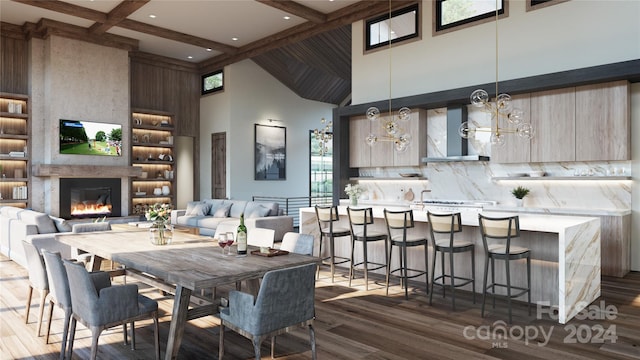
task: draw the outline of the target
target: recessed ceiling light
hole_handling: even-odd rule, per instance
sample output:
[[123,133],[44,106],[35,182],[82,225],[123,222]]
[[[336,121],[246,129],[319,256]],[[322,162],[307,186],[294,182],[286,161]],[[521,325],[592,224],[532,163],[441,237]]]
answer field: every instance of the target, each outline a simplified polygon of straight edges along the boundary
[[156,15],[152,14],[150,14],[149,17],[155,19],[156,17]]
[[193,59],[193,56],[188,56],[188,59]]
[[213,50],[210,48],[206,48],[206,51],[210,52]]
[[284,16],[283,18],[286,20],[290,20],[292,18],[289,16]]
[[234,41],[238,41],[240,39],[237,37],[232,37],[233,42]]

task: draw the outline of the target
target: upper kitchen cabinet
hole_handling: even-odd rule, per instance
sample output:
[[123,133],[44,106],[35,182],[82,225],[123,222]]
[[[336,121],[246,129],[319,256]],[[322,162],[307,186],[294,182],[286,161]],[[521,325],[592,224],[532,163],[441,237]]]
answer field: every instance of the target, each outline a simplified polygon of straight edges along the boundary
[[390,114],[382,115],[375,121],[371,121],[363,115],[350,118],[350,167],[354,168],[367,167],[415,166],[420,166],[422,157],[426,156],[427,123],[426,110],[422,109],[413,109],[408,120],[398,122],[401,128],[400,133],[408,133],[412,136],[411,144],[405,152],[399,153],[394,150],[394,141],[379,140],[371,146],[366,143],[365,139],[370,133],[382,138],[385,133],[384,125],[389,118]]
[[576,161],[619,160],[629,160],[631,156],[630,100],[630,87],[628,81],[617,81],[614,82],[576,87],[575,97],[576,107]]
[[[505,142],[504,146],[491,145],[491,161],[499,163],[525,163],[531,161],[531,140],[521,137],[514,133],[510,133],[505,136]],[[512,96],[512,107],[520,109],[526,114],[524,121],[531,122],[531,119],[528,118],[531,113],[531,107],[530,94],[522,94],[520,95]],[[511,130],[515,130],[516,126],[507,124],[505,124],[506,120],[505,121],[501,121],[500,126]],[[495,128],[495,123],[492,121],[492,128]]]
[[532,93],[530,105],[531,123],[536,133],[531,142],[530,162],[553,162],[576,161],[576,139],[575,116],[576,106],[575,87]]

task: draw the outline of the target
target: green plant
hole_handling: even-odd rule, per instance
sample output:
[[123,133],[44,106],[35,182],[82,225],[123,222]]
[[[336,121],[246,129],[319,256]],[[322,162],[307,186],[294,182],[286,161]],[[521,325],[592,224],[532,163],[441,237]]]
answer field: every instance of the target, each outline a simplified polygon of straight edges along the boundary
[[523,199],[530,191],[530,190],[524,187],[520,186],[517,187],[511,190],[512,195],[518,199]]

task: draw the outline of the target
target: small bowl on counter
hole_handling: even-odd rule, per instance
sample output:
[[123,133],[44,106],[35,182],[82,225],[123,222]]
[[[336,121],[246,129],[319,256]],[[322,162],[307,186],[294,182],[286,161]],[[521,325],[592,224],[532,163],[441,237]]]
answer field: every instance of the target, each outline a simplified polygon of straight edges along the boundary
[[529,173],[530,178],[531,177],[542,177],[546,175],[546,172],[544,171],[533,171]]

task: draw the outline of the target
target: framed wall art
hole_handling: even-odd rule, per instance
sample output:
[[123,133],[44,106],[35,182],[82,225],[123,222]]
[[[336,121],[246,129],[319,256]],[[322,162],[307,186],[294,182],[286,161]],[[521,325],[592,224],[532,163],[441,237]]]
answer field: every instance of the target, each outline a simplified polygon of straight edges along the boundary
[[286,180],[286,128],[278,126],[271,126],[255,124],[255,144],[254,151],[255,173],[255,180]]

